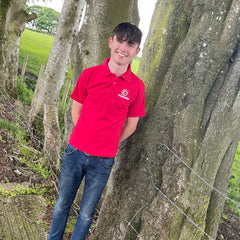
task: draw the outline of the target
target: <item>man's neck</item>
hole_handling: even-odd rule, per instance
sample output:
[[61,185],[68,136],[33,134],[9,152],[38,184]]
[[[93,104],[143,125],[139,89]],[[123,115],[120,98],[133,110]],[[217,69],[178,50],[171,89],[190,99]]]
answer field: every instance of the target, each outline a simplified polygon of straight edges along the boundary
[[108,61],[108,66],[111,72],[115,74],[117,77],[123,74],[127,71],[128,67],[129,66],[122,65],[118,65],[115,63],[110,59],[109,63]]

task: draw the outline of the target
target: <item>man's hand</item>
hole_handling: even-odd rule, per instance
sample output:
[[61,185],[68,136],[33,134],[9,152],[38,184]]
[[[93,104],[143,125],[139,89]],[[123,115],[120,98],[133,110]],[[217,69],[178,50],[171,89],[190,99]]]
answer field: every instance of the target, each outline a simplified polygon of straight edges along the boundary
[[139,117],[128,117],[126,121],[126,123],[121,132],[119,143],[123,142],[126,139],[135,131],[139,120]]

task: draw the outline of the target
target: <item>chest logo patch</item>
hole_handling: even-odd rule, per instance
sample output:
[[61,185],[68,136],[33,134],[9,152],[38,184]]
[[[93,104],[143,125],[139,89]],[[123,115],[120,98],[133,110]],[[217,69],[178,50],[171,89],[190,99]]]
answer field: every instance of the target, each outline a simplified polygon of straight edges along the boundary
[[121,92],[122,97],[123,96],[127,96],[128,94],[128,90],[127,89],[123,89]]
[[128,92],[128,90],[127,89],[123,89],[121,92],[121,94],[118,94],[118,96],[127,100],[129,100],[128,96],[127,98]]

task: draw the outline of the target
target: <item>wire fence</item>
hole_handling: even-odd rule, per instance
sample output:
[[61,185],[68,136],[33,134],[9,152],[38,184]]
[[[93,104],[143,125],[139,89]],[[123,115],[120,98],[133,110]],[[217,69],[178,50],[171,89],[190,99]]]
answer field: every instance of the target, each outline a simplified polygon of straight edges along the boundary
[[[0,89],[0,94],[9,100],[8,104],[12,102],[12,106],[11,107],[12,111],[6,111],[2,114],[2,110],[0,118],[5,119],[15,119],[17,125],[21,128],[25,130],[29,136],[30,139],[33,139],[34,143],[37,144],[37,148],[39,149],[43,146],[42,140],[38,139],[33,133],[33,129],[30,129],[27,123],[26,118],[26,112],[22,105],[14,104],[15,100],[11,98],[8,94],[4,89]],[[162,144],[163,148],[164,148],[188,169],[209,188],[219,194],[226,199],[230,201],[239,209],[240,207],[240,203],[237,202],[229,197],[224,193],[210,184],[198,173],[192,168],[175,152],[171,148],[165,144]],[[198,223],[197,223],[179,206],[165,193],[157,186],[153,182],[152,187],[159,193],[175,208],[197,229],[206,237],[211,240],[214,240],[205,230],[200,227]],[[134,227],[134,220],[142,211],[149,206],[145,205],[138,209],[129,221],[126,220],[126,228],[122,240],[125,240],[129,229],[133,230],[136,235],[136,239],[144,240],[144,236]],[[228,228],[229,230],[229,234],[223,238],[225,240],[240,239],[240,225],[239,228],[239,234],[236,238],[232,238],[230,229],[232,228],[229,224]],[[159,229],[159,233],[157,239],[171,239],[167,235],[163,230],[164,229]],[[37,157],[38,151],[36,151],[36,155],[33,159],[33,163],[37,163],[40,161]],[[38,117],[40,121],[44,121],[44,118]],[[57,184],[59,183],[54,183],[57,191]],[[235,217],[234,215],[230,217]],[[56,180],[57,182],[57,175]],[[61,136],[58,137],[61,138]],[[78,208],[78,206],[75,207]]]
[[[203,178],[180,157],[168,146],[166,144],[162,144],[163,147],[178,160],[195,175],[199,179],[208,187],[213,191],[217,192],[220,195],[226,200],[228,200],[231,202],[240,210],[240,203],[237,202],[232,199],[218,189],[214,187],[214,186],[210,184]],[[158,187],[153,183],[152,187],[158,192],[188,220],[194,227],[204,234],[207,238],[207,239],[214,240],[210,235],[206,232],[190,217],[189,217],[187,213],[185,213],[183,209],[177,205],[174,201],[170,199],[170,197],[166,194]],[[140,208],[129,222],[127,222],[127,226],[126,230],[130,227],[131,227],[138,237],[138,239],[140,239],[144,240],[144,238],[137,231],[134,227],[132,223],[137,214],[145,208],[146,207],[141,207],[143,208]],[[240,220],[238,226],[238,231],[237,236],[233,234],[231,234],[230,227],[227,236],[222,236],[218,239],[230,240],[235,239],[240,239]],[[169,239],[165,232],[162,232],[163,237],[164,235],[164,239]],[[238,218],[233,212],[231,217],[232,217],[236,216]],[[125,240],[126,232],[123,239],[124,240]],[[234,222],[230,222],[231,225]],[[161,238],[155,238],[158,239],[163,239]],[[191,239],[195,239],[197,238],[193,238]]]
[[[168,146],[166,144],[162,144],[163,147],[178,160],[195,175],[207,186],[213,191],[217,192],[220,195],[226,200],[228,200],[231,202],[240,210],[240,203],[237,202],[232,199],[218,189],[214,187],[214,186],[210,184],[203,178],[180,157]],[[170,199],[170,197],[166,194],[158,187],[153,183],[152,187],[157,191],[173,206],[195,227],[207,237],[207,239],[214,240],[210,235],[206,232],[190,217],[189,217],[187,213],[185,213],[183,209],[177,205],[174,201]],[[127,222],[127,226],[126,231],[130,227],[131,227],[138,237],[138,239],[144,239],[137,231],[134,227],[132,223],[137,214],[145,208],[146,207],[141,207],[143,208],[140,208],[129,222]],[[230,240],[235,239],[240,239],[240,222],[239,222],[238,227],[239,230],[237,234],[234,238],[229,230],[227,236],[222,236],[218,239]],[[164,239],[169,239],[164,231],[161,235],[165,236],[164,237]],[[233,212],[231,217],[234,217],[235,215]],[[126,232],[123,239],[124,240],[125,240]],[[233,225],[233,222],[229,223]],[[155,238],[158,239],[163,239],[161,238]],[[191,239],[195,239],[197,238],[193,238]],[[229,229],[230,230],[230,226]]]

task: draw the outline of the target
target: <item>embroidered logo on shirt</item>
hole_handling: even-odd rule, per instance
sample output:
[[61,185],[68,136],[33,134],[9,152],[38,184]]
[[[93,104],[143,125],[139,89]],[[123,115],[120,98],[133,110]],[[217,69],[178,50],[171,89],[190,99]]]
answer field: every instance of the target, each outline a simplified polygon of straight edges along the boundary
[[127,89],[123,89],[121,92],[121,94],[118,94],[118,96],[127,100],[129,100],[128,96],[127,98],[128,92],[128,90]]

